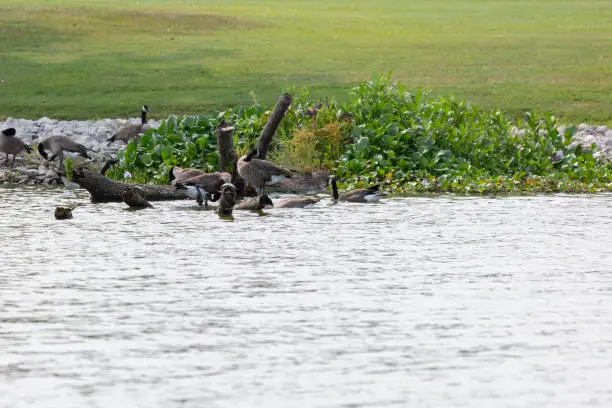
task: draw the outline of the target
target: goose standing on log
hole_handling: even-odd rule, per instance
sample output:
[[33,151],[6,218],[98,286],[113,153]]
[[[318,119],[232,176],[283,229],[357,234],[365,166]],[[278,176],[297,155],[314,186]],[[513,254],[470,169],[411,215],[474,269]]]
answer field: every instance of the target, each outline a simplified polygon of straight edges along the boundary
[[125,143],[128,143],[130,139],[134,139],[138,140],[139,137],[151,127],[147,124],[147,120],[146,116],[150,109],[148,105],[143,105],[141,112],[141,124],[129,124],[123,127],[115,134],[107,140],[107,146],[116,141],[121,141]]
[[15,136],[16,134],[16,129],[11,127],[3,130],[0,134],[0,151],[6,154],[5,164],[9,167],[8,161],[9,159],[9,155],[13,155],[13,157],[10,166],[14,163],[16,155],[25,149],[29,154],[32,150],[31,147],[26,144]]
[[292,172],[277,166],[273,163],[266,160],[254,158],[258,153],[258,149],[256,147],[246,155],[241,157],[237,163],[238,174],[249,184],[257,190],[258,195],[262,195],[264,192],[265,185],[273,185],[283,179],[290,178],[292,177]]
[[342,201],[363,203],[370,202],[377,202],[383,197],[387,195],[386,193],[378,193],[379,186],[377,185],[366,188],[351,190],[340,195],[338,193],[336,179],[333,175],[329,179],[329,183],[332,188],[332,195],[334,200],[338,200]]
[[[59,165],[60,169],[63,169],[63,151],[76,153],[85,158],[90,159],[92,158],[87,155],[87,148],[81,144],[77,143],[72,139],[70,137],[58,135],[59,136],[52,136],[42,141],[38,145],[38,151],[45,160],[52,161],[57,157],[59,158]],[[51,156],[47,155],[47,151],[51,152]]]

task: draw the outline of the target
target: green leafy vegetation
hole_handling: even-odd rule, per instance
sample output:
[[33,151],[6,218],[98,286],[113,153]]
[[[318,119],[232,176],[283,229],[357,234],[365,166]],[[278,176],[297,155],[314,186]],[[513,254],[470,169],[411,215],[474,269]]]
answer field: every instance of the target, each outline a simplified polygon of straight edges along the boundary
[[[307,92],[298,94],[277,131],[269,158],[280,164],[300,170],[326,169],[332,171],[348,188],[382,183],[385,188],[397,193],[406,192],[514,193],[525,192],[594,192],[608,189],[612,180],[612,166],[597,159],[595,147],[585,149],[571,142],[576,128],[570,127],[562,134],[558,131],[559,123],[555,117],[547,113],[527,112],[516,122],[498,110],[481,109],[454,98],[436,98],[423,91],[409,91],[401,84],[392,81],[389,75],[381,75],[371,81],[361,82],[354,88],[344,104],[333,99],[320,102],[311,100]],[[239,156],[254,146],[272,108],[255,103],[251,106],[196,116],[170,117],[157,129],[151,130],[137,142],[131,142],[121,154],[122,164],[113,169],[112,176],[120,178],[127,169],[135,182],[168,183],[168,170],[173,166],[194,167],[214,171],[218,169],[215,129],[222,119],[235,127],[234,139]]]

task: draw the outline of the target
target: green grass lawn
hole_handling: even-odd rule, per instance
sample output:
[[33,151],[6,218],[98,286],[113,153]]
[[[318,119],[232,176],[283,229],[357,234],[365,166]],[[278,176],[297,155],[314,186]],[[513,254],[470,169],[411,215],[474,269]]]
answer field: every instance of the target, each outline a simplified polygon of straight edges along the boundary
[[292,87],[307,88],[315,98],[327,96],[342,100],[356,81],[371,79],[373,74],[388,72],[412,88],[430,88],[435,95],[452,95],[486,107],[498,107],[511,114],[535,108],[559,114],[565,122],[612,123],[612,1],[538,0],[368,0],[359,1],[283,0],[118,1],[114,0],[0,0],[0,116],[35,118],[43,116],[75,119],[136,116],[143,102],[152,106],[152,118],[164,118],[169,114],[193,113],[251,103],[254,96],[261,102],[274,103],[280,93]]

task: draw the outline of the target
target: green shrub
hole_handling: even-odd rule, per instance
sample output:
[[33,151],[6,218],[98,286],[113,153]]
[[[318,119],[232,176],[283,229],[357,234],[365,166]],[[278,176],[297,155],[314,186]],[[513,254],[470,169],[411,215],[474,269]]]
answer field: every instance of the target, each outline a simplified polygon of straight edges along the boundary
[[[308,92],[291,92],[295,99],[278,128],[268,158],[285,166],[301,170],[327,169],[335,173],[343,188],[382,183],[393,192],[436,191],[472,193],[526,192],[550,192],[554,191],[587,192],[608,189],[612,178],[612,166],[595,160],[594,149],[583,149],[570,143],[576,128],[571,127],[560,135],[556,118],[546,113],[528,112],[516,121],[497,110],[484,110],[453,98],[431,98],[426,91],[409,92],[403,85],[391,81],[389,74],[355,85],[348,102],[343,104],[330,100],[320,102],[316,115],[309,111],[316,103],[309,100]],[[133,181],[168,184],[168,171],[172,166],[195,167],[210,171],[219,170],[215,130],[222,119],[235,126],[234,141],[238,154],[242,155],[255,145],[273,107],[255,103],[251,106],[196,116],[170,117],[157,129],[150,130],[137,142],[131,141],[121,153],[122,164],[113,169],[111,176],[120,179],[126,170],[131,173]]]

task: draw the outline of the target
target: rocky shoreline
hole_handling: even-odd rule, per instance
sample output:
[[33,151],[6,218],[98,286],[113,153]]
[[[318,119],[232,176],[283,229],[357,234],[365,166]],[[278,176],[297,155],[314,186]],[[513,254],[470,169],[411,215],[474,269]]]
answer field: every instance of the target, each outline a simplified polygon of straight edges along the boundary
[[[107,146],[106,140],[116,133],[118,129],[130,123],[140,123],[141,118],[119,119],[105,119],[94,121],[67,121],[51,119],[46,117],[36,120],[9,118],[4,122],[0,122],[0,129],[14,127],[17,132],[15,136],[31,146],[51,136],[60,135],[69,136],[89,150],[88,154],[96,161],[103,162],[107,160],[126,145],[120,141]],[[3,153],[0,165],[0,183],[59,185],[63,184],[61,177],[57,172],[56,163],[51,164],[43,159],[35,150],[32,154],[24,153],[18,155],[10,169],[6,168]],[[162,121],[149,120],[149,124],[156,129]]]
[[[107,147],[106,140],[116,133],[118,129],[128,123],[139,123],[140,118],[120,119],[105,119],[94,121],[63,121],[44,117],[37,120],[33,120],[9,118],[4,122],[0,122],[0,129],[14,127],[17,131],[16,136],[29,145],[34,145],[45,138],[56,135],[63,135],[71,137],[77,142],[84,145],[90,152],[90,156],[96,161],[105,162],[126,145],[118,141]],[[63,184],[61,176],[57,172],[56,165],[43,160],[35,150],[32,154],[19,154],[10,169],[6,168],[4,161],[0,164],[0,183],[34,184],[59,185]],[[612,130],[604,126],[596,126],[585,124],[580,124],[573,138],[575,143],[581,144],[585,147],[589,147],[594,143],[598,149],[598,154],[603,160],[612,161]],[[150,125],[155,128],[160,125],[161,121],[149,120]],[[559,130],[563,132],[566,128],[562,126]]]

